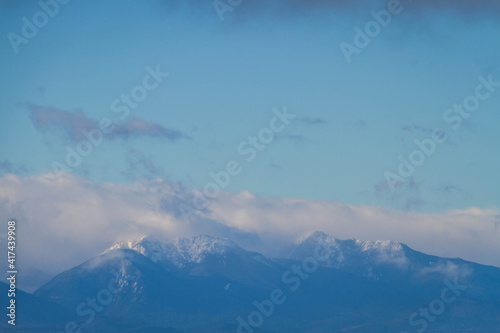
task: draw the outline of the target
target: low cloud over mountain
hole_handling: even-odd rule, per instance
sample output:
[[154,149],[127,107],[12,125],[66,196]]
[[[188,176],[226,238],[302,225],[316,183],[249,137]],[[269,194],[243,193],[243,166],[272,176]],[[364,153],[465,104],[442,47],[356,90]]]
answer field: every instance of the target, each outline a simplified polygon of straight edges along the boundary
[[[204,234],[231,238],[246,248],[272,255],[278,254],[280,250],[302,236],[315,230],[323,230],[340,238],[389,239],[402,242],[418,249],[444,256],[462,258],[486,264],[500,266],[497,254],[500,249],[498,239],[500,231],[495,225],[499,211],[472,208],[432,214],[400,212],[373,206],[357,206],[338,202],[301,199],[260,197],[248,192],[233,193],[221,191],[217,197],[209,200],[205,208],[197,209],[196,201],[200,194],[181,185],[160,179],[140,182],[130,185],[110,183],[96,183],[70,176],[61,182],[52,174],[24,177],[8,174],[0,178],[0,216],[4,220],[15,217],[18,221],[19,239],[30,243],[29,247],[18,247],[26,261],[25,264],[36,266],[40,262],[46,263],[43,270],[49,273],[56,273],[101,252],[117,240],[135,239],[143,235],[156,234],[166,238]],[[49,238],[51,247],[44,246]],[[43,253],[37,250],[44,247]]]

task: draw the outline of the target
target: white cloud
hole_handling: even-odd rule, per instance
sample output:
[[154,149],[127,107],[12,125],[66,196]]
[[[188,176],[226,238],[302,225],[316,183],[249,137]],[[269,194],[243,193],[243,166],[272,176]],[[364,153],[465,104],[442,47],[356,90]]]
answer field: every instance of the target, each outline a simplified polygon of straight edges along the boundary
[[500,267],[500,260],[496,254],[500,252],[500,230],[495,230],[495,217],[500,213],[498,209],[486,209],[472,208],[430,214],[402,212],[375,206],[358,206],[329,201],[308,200],[304,199],[259,197],[245,191],[235,194],[224,192],[210,202],[209,208],[199,212],[187,224],[178,210],[181,203],[192,205],[193,192],[180,185],[159,179],[127,185],[111,183],[97,183],[71,176],[60,182],[52,174],[23,177],[8,174],[0,177],[0,218],[4,221],[14,217],[18,222],[18,253],[26,265],[33,265],[50,273],[69,268],[100,253],[117,240],[127,240],[144,235],[153,235],[157,237],[171,237],[209,234],[231,238],[244,247],[273,254],[286,242],[291,241],[311,231],[320,230],[342,239],[354,237],[365,240],[387,239],[405,243],[416,250],[441,256],[456,257]]
[[451,279],[458,278],[459,280],[463,280],[471,275],[473,272],[472,268],[465,264],[463,265],[458,265],[448,260],[444,261],[439,261],[436,265],[424,268],[418,273],[422,275],[426,275],[436,273],[442,275],[451,280]]

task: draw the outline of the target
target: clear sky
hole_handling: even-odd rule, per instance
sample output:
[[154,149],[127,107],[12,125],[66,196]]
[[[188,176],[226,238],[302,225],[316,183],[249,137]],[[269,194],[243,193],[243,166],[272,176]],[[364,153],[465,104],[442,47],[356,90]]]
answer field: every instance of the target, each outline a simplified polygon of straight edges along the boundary
[[[499,207],[500,131],[500,7],[496,2],[418,0],[397,2],[316,0],[240,1],[219,1],[217,9],[211,1],[71,1],[47,8],[53,17],[38,13],[44,9],[35,1],[4,0],[0,2],[0,174],[39,177],[54,172],[54,162],[66,165],[67,147],[74,150],[86,139],[81,130],[99,129],[101,119],[110,119],[115,126],[80,164],[62,176],[66,181],[85,180],[98,187],[105,183],[120,186],[161,178],[186,190],[203,189],[213,180],[209,173],[226,169],[228,161],[236,160],[241,169],[222,190],[235,196],[244,193],[278,199],[291,198],[340,203],[408,213],[429,214],[471,209],[496,213]],[[270,121],[285,109],[295,117],[258,150],[248,137],[269,134]],[[117,109],[126,105],[122,97],[147,91],[122,120]],[[400,156],[420,163],[402,176]],[[435,139],[426,154],[414,141],[427,142]],[[250,153],[242,154],[243,149],[255,149],[255,158],[247,162]],[[473,111],[454,109],[454,104],[464,104]],[[373,11],[383,23],[374,23]],[[151,76],[154,71],[167,74]],[[139,88],[146,83],[151,89]]]

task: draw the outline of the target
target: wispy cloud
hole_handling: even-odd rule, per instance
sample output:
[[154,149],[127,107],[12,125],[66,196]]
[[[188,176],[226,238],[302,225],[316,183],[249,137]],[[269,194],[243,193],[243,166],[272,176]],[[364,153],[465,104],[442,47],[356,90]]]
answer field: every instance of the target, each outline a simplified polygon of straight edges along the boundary
[[427,134],[429,134],[433,133],[434,129],[429,127],[420,126],[420,125],[413,124],[411,125],[406,125],[401,127],[401,130],[413,133],[411,132],[419,132]]
[[433,266],[426,267],[421,270],[418,274],[423,275],[430,275],[436,273],[440,275],[444,276],[450,279],[458,278],[458,279],[462,280],[470,276],[473,272],[472,268],[468,264],[459,265],[448,260],[444,260],[437,263]]
[[189,136],[177,130],[166,128],[161,125],[152,122],[148,122],[143,120],[139,118],[133,118],[120,125],[117,125],[115,130],[111,134],[111,138],[122,138],[127,139],[132,137],[143,136],[148,136],[152,137],[165,138],[171,141],[175,141],[179,139],[189,139]]
[[[382,0],[375,1],[361,0],[357,1],[337,0],[277,0],[273,1],[261,0],[243,1],[228,17],[230,22],[238,23],[261,17],[269,17],[281,19],[292,19],[308,16],[312,13],[330,11],[346,15],[351,15],[359,13],[364,14],[372,9],[385,8],[387,2]],[[443,0],[438,1],[432,0],[421,0],[417,1],[400,1],[407,12],[417,16],[433,12],[442,13],[446,12],[457,15],[463,18],[492,17],[500,17],[500,4],[496,1]],[[174,11],[182,11],[194,17],[198,17],[201,12],[213,14],[214,10],[211,2],[204,2],[189,0],[181,1],[161,1],[163,10],[168,14]]]
[[319,117],[298,117],[294,120],[297,122],[300,122],[307,125],[322,125],[327,123],[328,122],[324,119]]
[[438,191],[444,192],[450,194],[462,191],[460,188],[454,185],[450,184],[443,186],[438,189]]
[[[480,15],[495,16],[500,16],[500,3],[496,1],[479,1],[457,0],[442,0],[438,1],[432,0],[420,0],[411,2],[401,2],[407,9],[408,11],[419,14],[423,12],[439,12],[446,11],[469,17]],[[371,1],[362,1],[356,2],[341,0],[294,0],[290,1],[282,0],[278,0],[275,8],[279,8],[289,13],[293,13],[297,15],[303,15],[309,10],[320,9],[318,10],[332,9],[343,10],[341,9],[358,10],[362,10],[367,7],[371,8],[375,6],[383,7],[385,3],[382,1],[375,2]],[[252,2],[253,6],[257,6],[259,2],[266,2],[261,0]]]
[[66,137],[66,138],[76,142],[85,138],[82,132],[84,130],[88,130],[99,127],[97,122],[87,117],[82,110],[65,111],[51,107],[44,107],[39,105],[28,103],[27,105],[30,112],[29,117],[35,128],[42,133],[49,133],[62,132]]
[[144,179],[167,178],[164,170],[156,165],[151,156],[148,156],[144,153],[136,149],[130,149],[126,158],[127,169],[122,173],[127,177],[133,179],[144,178]]
[[290,140],[294,142],[299,143],[307,141],[307,139],[305,136],[297,134],[291,134],[289,135],[278,135],[276,136],[278,140]]
[[27,173],[29,171],[27,166],[20,164],[16,164],[6,159],[2,161],[0,161],[0,174],[7,173],[11,173],[18,174],[22,175]]
[[[27,106],[30,112],[29,117],[35,128],[43,134],[60,134],[67,140],[77,142],[86,139],[83,133],[84,130],[88,131],[94,129],[99,128],[99,121],[86,116],[82,110],[78,110],[68,111],[51,107],[40,106],[36,104],[28,103]],[[173,141],[181,139],[188,139],[189,136],[177,130],[168,128],[156,123],[146,121],[140,118],[134,117],[120,124],[114,124],[114,130],[110,133],[104,136],[108,139],[128,139],[138,137],[144,137],[161,138]]]
[[464,17],[487,16],[500,16],[500,3],[497,1],[479,1],[457,0],[442,0],[438,1],[430,0],[420,0],[412,2],[410,8],[414,11],[418,12],[441,11],[447,11],[454,12]]
[[420,186],[412,177],[407,181],[399,183],[394,186],[394,191],[391,189],[386,180],[383,180],[378,183],[374,184],[374,192],[377,197],[396,207],[405,211],[412,211],[425,205],[426,203],[423,199],[420,192]]
[[354,123],[354,125],[355,127],[360,130],[366,130],[368,126],[367,122],[364,120],[360,120],[362,119],[358,120]]
[[[318,117],[307,117],[301,116],[303,117],[296,117],[294,120],[294,125],[296,125],[296,132],[307,132],[304,127],[310,127],[323,125],[328,123],[325,119]],[[291,141],[295,143],[303,143],[308,141],[309,139],[308,137],[302,134],[296,134],[292,133],[287,135],[281,134],[276,135],[277,140],[287,140]]]

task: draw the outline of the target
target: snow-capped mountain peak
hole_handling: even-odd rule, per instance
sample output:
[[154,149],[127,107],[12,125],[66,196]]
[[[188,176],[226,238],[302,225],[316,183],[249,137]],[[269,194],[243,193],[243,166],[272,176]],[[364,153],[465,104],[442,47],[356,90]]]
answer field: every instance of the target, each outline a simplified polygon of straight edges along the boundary
[[337,239],[336,239],[332,236],[320,231],[316,231],[314,232],[309,234],[302,238],[297,241],[297,244],[299,244],[307,242],[312,242],[316,243],[321,244],[325,243],[332,244],[337,242]]
[[317,246],[327,249],[330,253],[329,260],[322,264],[328,267],[334,267],[339,268],[347,265],[351,265],[358,263],[368,267],[372,264],[386,263],[393,264],[402,268],[409,262],[402,244],[391,241],[384,241],[380,240],[374,241],[364,241],[356,239],[340,240],[322,232],[317,231],[296,242],[298,243],[291,257],[295,259],[302,259],[312,254]]
[[142,237],[137,240],[124,242],[124,241],[117,242],[105,252],[118,249],[132,249],[142,254],[155,262],[160,261],[170,262],[178,267],[182,267],[190,263],[200,263],[209,255],[223,254],[232,249],[239,249],[239,246],[229,239],[223,238],[218,238],[206,235],[202,235],[191,238],[177,238],[167,242],[163,242],[149,236]]
[[379,251],[390,251],[394,252],[401,251],[402,247],[400,243],[398,243],[391,241],[386,240],[384,241],[380,240],[374,241],[367,241],[355,240],[356,244],[360,247],[361,251],[365,252],[374,250]]

